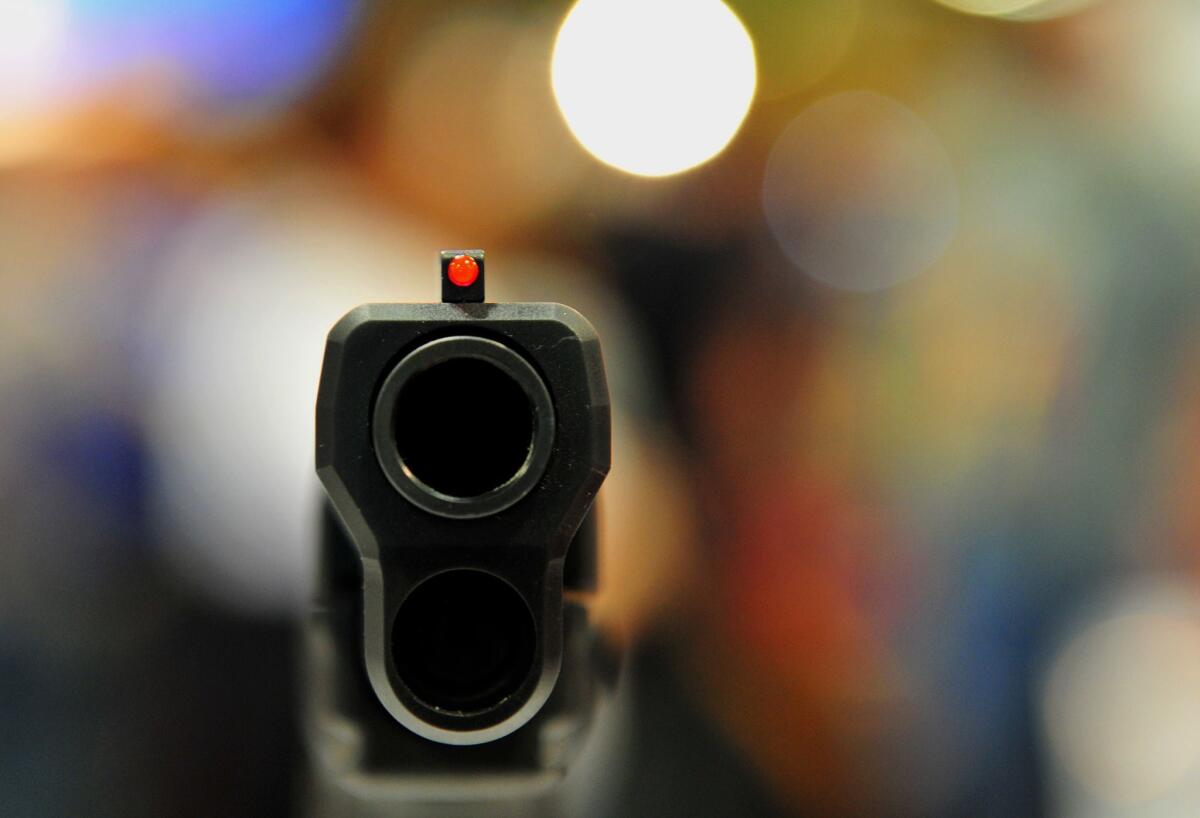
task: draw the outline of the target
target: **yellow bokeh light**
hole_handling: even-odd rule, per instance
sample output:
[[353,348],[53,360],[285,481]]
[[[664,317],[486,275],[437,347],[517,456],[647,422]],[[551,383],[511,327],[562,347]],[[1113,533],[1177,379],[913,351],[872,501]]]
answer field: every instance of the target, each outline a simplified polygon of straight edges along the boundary
[[938,3],[966,13],[978,15],[1030,21],[1062,16],[1079,10],[1089,4],[1093,0],[936,0]]
[[559,30],[552,61],[552,83],[556,101],[572,133],[592,155],[611,166],[641,176],[665,176],[691,169],[720,153],[739,130],[753,100],[757,79],[754,49],[750,36],[737,16],[721,0],[578,0]]

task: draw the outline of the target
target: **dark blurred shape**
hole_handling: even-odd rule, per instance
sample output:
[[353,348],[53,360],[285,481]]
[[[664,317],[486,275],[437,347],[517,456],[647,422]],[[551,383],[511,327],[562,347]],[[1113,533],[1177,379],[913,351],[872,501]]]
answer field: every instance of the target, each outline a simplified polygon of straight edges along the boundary
[[632,716],[627,756],[622,759],[615,789],[603,802],[604,811],[596,814],[600,818],[714,818],[735,815],[750,818],[782,818],[792,814],[776,803],[755,771],[689,696],[679,691],[688,689],[687,673],[679,669],[680,660],[668,643],[657,638],[641,648],[631,660],[627,682]]
[[723,299],[747,284],[749,270],[748,243],[739,239],[713,244],[695,244],[667,235],[627,229],[611,229],[604,238],[605,252],[627,311],[645,328],[649,346],[641,352],[649,364],[658,391],[667,398],[672,422],[687,431],[689,419],[686,407],[678,404],[685,399],[685,378],[699,351],[697,340],[703,338]]

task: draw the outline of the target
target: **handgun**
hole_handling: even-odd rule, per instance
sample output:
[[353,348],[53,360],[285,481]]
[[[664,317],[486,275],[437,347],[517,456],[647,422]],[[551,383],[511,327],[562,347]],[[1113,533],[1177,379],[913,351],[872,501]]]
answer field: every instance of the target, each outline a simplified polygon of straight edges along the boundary
[[317,588],[305,633],[306,722],[318,776],[357,799],[372,803],[500,801],[539,795],[559,782],[587,732],[597,700],[616,675],[613,656],[589,618],[589,601],[597,585],[596,497],[610,467],[610,406],[600,342],[591,324],[571,307],[547,303],[485,303],[485,255],[479,250],[442,251],[440,303],[362,305],[346,314],[328,334],[316,405],[316,469],[326,497],[319,541]]

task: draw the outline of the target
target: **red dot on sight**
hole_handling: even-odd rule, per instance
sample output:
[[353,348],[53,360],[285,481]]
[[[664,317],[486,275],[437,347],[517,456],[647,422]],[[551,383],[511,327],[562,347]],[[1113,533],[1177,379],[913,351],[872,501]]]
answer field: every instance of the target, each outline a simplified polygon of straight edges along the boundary
[[479,265],[472,257],[465,255],[458,255],[452,259],[448,267],[448,277],[453,284],[460,287],[468,287],[475,283],[479,275]]

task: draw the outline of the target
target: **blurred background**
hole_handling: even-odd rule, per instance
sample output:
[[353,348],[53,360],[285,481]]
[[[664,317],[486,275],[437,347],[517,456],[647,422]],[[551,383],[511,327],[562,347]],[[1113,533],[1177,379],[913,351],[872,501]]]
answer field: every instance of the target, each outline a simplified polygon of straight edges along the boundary
[[589,315],[603,338],[616,414],[614,468],[603,495],[604,587],[598,614],[629,656],[620,694],[597,737],[609,754],[583,776],[573,809],[585,816],[931,816],[935,818],[1196,816],[1200,805],[1200,6],[1192,0],[647,0],[436,2],[430,0],[0,0],[0,812],[7,816],[285,816],[305,813],[295,633],[311,578],[319,492],[312,465],[312,414],[325,332],[348,308],[367,300],[436,301],[438,249],[485,247],[493,299],[562,300]]

